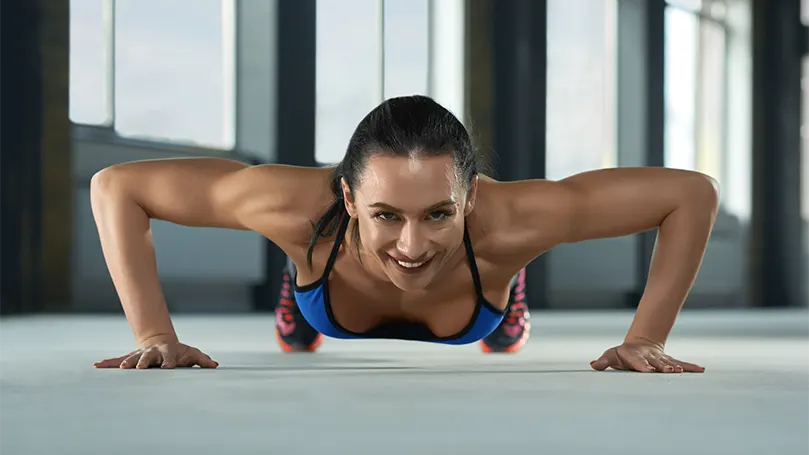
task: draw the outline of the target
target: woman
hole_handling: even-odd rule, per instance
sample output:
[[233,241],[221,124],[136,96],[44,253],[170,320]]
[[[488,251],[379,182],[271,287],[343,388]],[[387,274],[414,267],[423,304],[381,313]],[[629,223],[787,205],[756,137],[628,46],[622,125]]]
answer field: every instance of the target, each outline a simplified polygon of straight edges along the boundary
[[717,212],[718,190],[714,180],[699,173],[661,168],[620,168],[586,172],[558,181],[534,180],[499,182],[482,174],[466,128],[448,111],[426,96],[391,98],[370,112],[359,124],[350,141],[343,161],[333,168],[310,168],[276,165],[251,166],[222,159],[183,159],[129,163],[105,168],[92,179],[92,206],[108,268],[139,346],[132,353],[96,363],[97,367],[144,368],[215,367],[219,364],[194,347],[182,344],[173,328],[159,284],[149,219],[160,219],[183,225],[252,230],[265,236],[281,248],[295,265],[294,292],[296,307],[315,331],[335,338],[393,338],[452,344],[476,343],[494,331],[504,319],[512,278],[537,256],[559,244],[630,235],[658,227],[658,238],[644,295],[623,343],[604,352],[591,366],[598,371],[609,368],[647,372],[703,372],[703,367],[669,357],[664,351],[665,342],[698,271]]
[[[293,288],[297,268],[289,257],[287,263],[282,272],[282,284],[279,301],[275,311],[275,334],[281,349],[286,352],[311,352],[316,350],[322,342],[323,334],[319,332],[309,323],[298,306]],[[504,316],[494,316],[501,323],[479,342],[484,353],[516,353],[525,345],[530,335],[530,317],[526,301],[526,277],[525,268],[512,278]],[[397,338],[394,334],[382,334],[377,330],[376,337]],[[410,328],[403,336],[415,336]]]

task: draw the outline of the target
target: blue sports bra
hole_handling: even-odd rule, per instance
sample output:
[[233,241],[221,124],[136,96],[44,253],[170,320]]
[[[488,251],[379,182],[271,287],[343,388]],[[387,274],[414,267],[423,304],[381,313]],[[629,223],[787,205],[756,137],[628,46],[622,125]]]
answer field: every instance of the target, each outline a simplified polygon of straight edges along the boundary
[[479,274],[467,229],[464,226],[464,243],[476,293],[476,304],[472,318],[464,329],[452,336],[440,337],[434,334],[425,324],[406,321],[394,321],[386,322],[363,333],[352,332],[340,325],[335,319],[331,306],[328,287],[330,274],[346,232],[351,217],[345,216],[340,225],[332,249],[322,276],[315,282],[302,286],[297,286],[297,277],[295,277],[294,293],[298,307],[306,320],[314,329],[328,337],[343,339],[396,339],[458,345],[474,343],[489,335],[503,320],[505,312],[494,306],[484,298]]

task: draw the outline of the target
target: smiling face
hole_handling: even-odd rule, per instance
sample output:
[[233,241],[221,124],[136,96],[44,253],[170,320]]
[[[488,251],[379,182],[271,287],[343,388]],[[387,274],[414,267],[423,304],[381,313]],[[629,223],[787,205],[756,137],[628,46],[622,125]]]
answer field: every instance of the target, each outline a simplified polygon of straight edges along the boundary
[[423,289],[428,286],[455,251],[462,246],[464,230],[464,218],[474,207],[477,179],[469,187],[457,178],[452,156],[448,154],[426,157],[396,157],[377,154],[369,158],[352,195],[345,181],[341,184],[348,214],[358,222],[362,248],[366,256],[371,256],[393,284],[405,291]]

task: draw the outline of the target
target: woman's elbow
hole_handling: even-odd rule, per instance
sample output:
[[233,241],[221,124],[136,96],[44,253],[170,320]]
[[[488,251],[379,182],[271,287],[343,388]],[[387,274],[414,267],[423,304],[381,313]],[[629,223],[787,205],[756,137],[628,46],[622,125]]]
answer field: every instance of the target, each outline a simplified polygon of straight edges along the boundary
[[684,192],[683,190],[684,197],[688,205],[697,206],[704,210],[709,211],[714,217],[717,214],[721,199],[720,184],[716,179],[706,174],[699,172],[693,171],[688,173],[686,180],[683,184]]

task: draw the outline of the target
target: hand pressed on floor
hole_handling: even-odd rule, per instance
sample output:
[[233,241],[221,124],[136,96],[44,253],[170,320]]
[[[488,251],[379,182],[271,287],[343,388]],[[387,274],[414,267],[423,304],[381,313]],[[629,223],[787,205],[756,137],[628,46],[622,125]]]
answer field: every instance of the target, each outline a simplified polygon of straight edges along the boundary
[[142,369],[159,367],[164,369],[183,368],[198,366],[205,368],[216,368],[219,364],[197,348],[176,342],[160,343],[142,348],[119,357],[106,359],[94,364],[96,368]]
[[705,368],[695,364],[684,362],[669,356],[664,351],[663,346],[646,340],[633,340],[625,342],[621,345],[609,349],[602,354],[600,358],[591,362],[590,365],[594,370],[603,371],[610,367],[616,370],[629,370],[641,372],[678,373],[690,372],[697,373],[705,372]]

